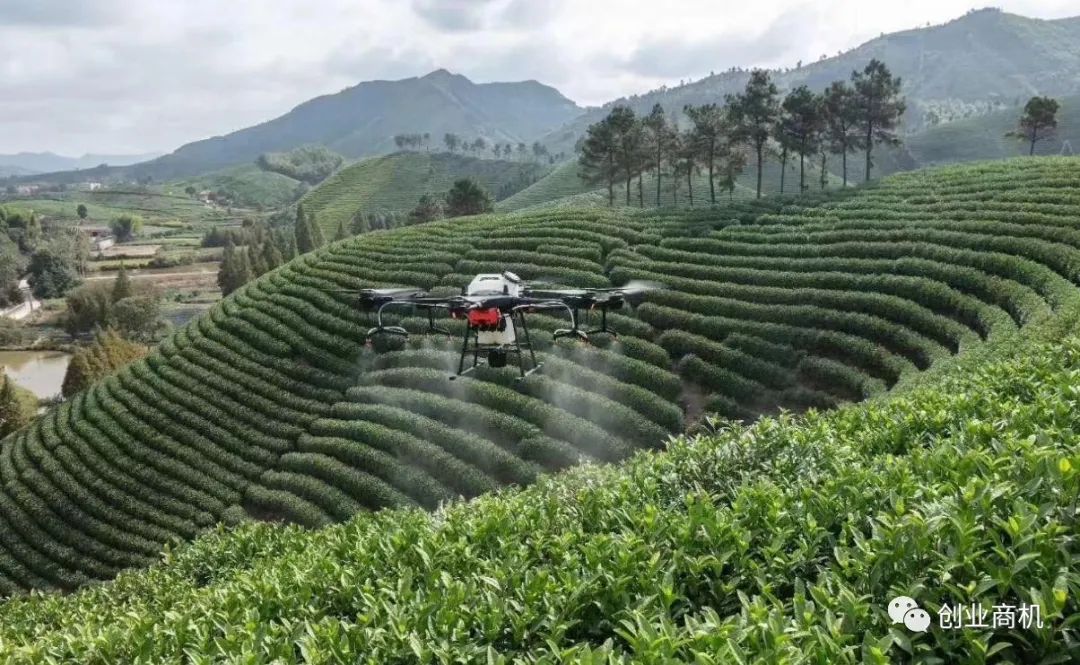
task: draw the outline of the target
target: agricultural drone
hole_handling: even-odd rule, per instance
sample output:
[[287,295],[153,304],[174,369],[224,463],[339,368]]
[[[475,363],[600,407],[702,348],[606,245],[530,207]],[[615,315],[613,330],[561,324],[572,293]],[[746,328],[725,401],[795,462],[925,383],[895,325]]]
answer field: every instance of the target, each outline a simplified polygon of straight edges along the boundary
[[[451,318],[466,321],[457,374],[450,379],[467,374],[479,366],[482,357],[491,368],[505,367],[510,356],[515,356],[521,380],[542,368],[542,363],[537,361],[525,315],[541,312],[567,313],[570,327],[554,330],[553,339],[574,338],[588,343],[589,335],[601,334],[616,335],[607,325],[607,310],[622,308],[624,303],[654,286],[646,283],[637,283],[615,288],[544,288],[543,283],[529,285],[511,271],[498,274],[478,274],[459,295],[435,296],[421,289],[405,288],[362,289],[347,292],[357,296],[356,304],[361,311],[375,312],[375,325],[365,333],[368,341],[380,335],[409,337],[404,327],[383,324],[383,312],[391,308],[410,308],[427,312],[429,326],[426,333],[451,335],[450,331],[437,325],[435,312],[445,310]],[[578,313],[582,310],[599,310],[601,317],[599,329],[580,330]],[[472,365],[466,369],[467,358],[472,353]]]

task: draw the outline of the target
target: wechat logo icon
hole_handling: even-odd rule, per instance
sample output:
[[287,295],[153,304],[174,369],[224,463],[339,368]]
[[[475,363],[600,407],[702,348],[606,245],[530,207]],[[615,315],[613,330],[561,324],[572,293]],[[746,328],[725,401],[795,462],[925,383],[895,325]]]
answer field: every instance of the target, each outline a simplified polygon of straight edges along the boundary
[[906,596],[898,596],[890,601],[887,608],[889,616],[893,623],[903,623],[907,629],[913,632],[926,632],[931,622],[929,613],[919,607],[914,599]]

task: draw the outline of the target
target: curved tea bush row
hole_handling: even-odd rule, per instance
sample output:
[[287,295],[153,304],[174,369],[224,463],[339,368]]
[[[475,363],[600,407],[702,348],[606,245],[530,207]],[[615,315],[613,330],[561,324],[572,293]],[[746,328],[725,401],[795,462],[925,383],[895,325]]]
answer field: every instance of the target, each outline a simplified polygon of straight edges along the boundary
[[[392,509],[317,531],[254,523],[219,531],[170,553],[164,564],[77,593],[13,599],[0,608],[0,658],[15,665],[43,662],[175,662],[191,659],[246,662],[740,662],[985,662],[1071,662],[1079,577],[1074,567],[1075,497],[1080,489],[1079,414],[1072,406],[1080,361],[1076,306],[1037,333],[1053,341],[1013,338],[993,347],[990,360],[970,357],[932,385],[833,412],[764,418],[750,426],[726,424],[708,435],[676,440],[664,453],[641,453],[621,466],[587,467],[540,481],[530,488],[448,505],[435,513]],[[911,595],[933,615],[946,605],[1039,605],[1042,627],[1006,626],[978,632],[932,627],[925,633],[896,632],[885,606],[896,595]],[[321,490],[297,488],[311,497],[292,501],[289,514],[298,521],[328,522]],[[253,485],[251,502],[268,511],[278,490]],[[286,473],[274,475],[273,485],[304,481]]]
[[[1070,160],[1034,160],[905,174],[869,187],[784,200],[740,201],[713,208],[649,211],[563,210],[458,219],[370,233],[324,247],[249,283],[163,342],[154,354],[92,387],[0,444],[0,595],[36,588],[68,590],[153,561],[165,545],[193,537],[216,522],[236,523],[246,516],[321,525],[392,506],[436,507],[461,496],[472,497],[505,485],[527,485],[543,474],[584,461],[619,461],[641,448],[654,448],[711,412],[746,420],[785,410],[823,409],[929,380],[963,357],[1016,335],[1018,327],[1053,316],[1076,302],[1080,260],[1080,164]],[[594,334],[593,345],[551,340],[550,332],[567,324],[566,315],[533,314],[529,327],[545,370],[519,383],[513,369],[482,369],[453,382],[460,340],[415,335],[408,341],[363,339],[374,320],[345,289],[402,285],[454,293],[477,273],[505,271],[569,286],[606,287],[642,279],[660,285],[606,319],[615,336]],[[416,333],[427,330],[425,313],[401,308],[386,317]],[[599,312],[580,311],[581,328],[599,327]],[[460,336],[464,323],[447,320],[445,327]]]

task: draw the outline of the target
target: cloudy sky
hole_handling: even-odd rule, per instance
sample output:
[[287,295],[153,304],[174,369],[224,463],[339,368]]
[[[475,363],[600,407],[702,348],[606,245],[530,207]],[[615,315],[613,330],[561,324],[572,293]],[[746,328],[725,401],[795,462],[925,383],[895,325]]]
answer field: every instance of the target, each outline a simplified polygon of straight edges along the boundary
[[[980,5],[969,0],[907,0],[895,4],[859,0],[678,0],[660,3],[650,0],[137,0],[0,0],[0,153],[49,150],[63,154],[166,152],[185,142],[219,134],[269,119],[316,95],[334,92],[364,80],[404,78],[442,67],[480,81],[535,79],[554,86],[580,104],[599,104],[616,97],[738,66],[785,66],[851,47],[885,32],[946,21]],[[995,0],[1006,10],[1045,19],[1080,14],[1079,0]]]

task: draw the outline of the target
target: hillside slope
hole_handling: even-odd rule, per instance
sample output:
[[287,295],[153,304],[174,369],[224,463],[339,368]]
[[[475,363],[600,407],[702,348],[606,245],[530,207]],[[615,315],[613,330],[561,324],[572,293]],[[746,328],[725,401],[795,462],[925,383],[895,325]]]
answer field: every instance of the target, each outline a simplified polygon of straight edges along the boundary
[[[315,532],[252,524],[211,535],[171,553],[162,565],[73,595],[15,599],[0,607],[0,655],[11,664],[54,662],[360,662],[698,662],[988,662],[1075,662],[1076,573],[1075,500],[1080,484],[1075,396],[1080,364],[1076,303],[1023,332],[1003,337],[923,389],[830,413],[778,418],[671,443],[664,454],[640,454],[625,465],[581,469],[539,482],[531,488],[451,505],[432,514],[414,510],[387,511]],[[1022,624],[980,631],[938,628],[922,635],[893,626],[885,607],[896,595],[910,595],[933,615],[946,606],[977,603],[984,608],[1038,604],[1042,628]]]
[[533,162],[482,159],[443,152],[400,152],[389,155],[367,159],[343,168],[305,195],[302,201],[307,210],[314,213],[327,234],[331,238],[341,222],[348,224],[357,212],[407,212],[413,209],[422,194],[443,195],[456,179],[467,177],[479,181],[494,198],[506,190],[523,187],[542,177],[550,167]]
[[534,81],[477,84],[464,77],[440,69],[427,75],[395,81],[368,81],[334,94],[311,99],[278,118],[225,135],[188,144],[167,155],[125,170],[127,177],[165,179],[186,177],[238,164],[251,163],[262,153],[288,150],[307,144],[322,145],[351,158],[361,157],[393,151],[395,133],[429,132],[433,146],[440,146],[445,133],[452,132],[471,138],[482,136],[491,141],[528,142],[575,117],[581,109],[554,89]]
[[[847,80],[853,70],[862,69],[872,57],[885,61],[893,73],[903,78],[903,93],[909,102],[904,129],[915,132],[924,126],[928,111],[943,119],[953,119],[969,112],[982,112],[997,106],[1013,107],[1037,93],[1059,97],[1080,95],[1080,21],[1073,19],[1051,20],[1032,19],[991,9],[972,12],[945,24],[884,35],[839,55],[772,74],[781,92],[802,84],[821,91],[833,80]],[[672,113],[688,104],[722,102],[724,95],[742,91],[750,72],[734,69],[687,84],[612,101],[597,109],[592,109],[542,139],[551,149],[569,151],[588,125],[602,118],[614,104],[627,104],[640,114],[645,114],[658,102]]]
[[[1022,108],[1009,108],[980,116],[935,126],[905,137],[899,154],[883,151],[877,160],[883,172],[888,173],[904,170],[959,162],[1006,158],[1028,154],[1027,142],[1006,136],[1008,132],[1015,130],[1022,112]],[[1061,108],[1058,114],[1058,128],[1054,137],[1037,144],[1036,155],[1080,154],[1080,96],[1060,98]]]
[[[714,209],[656,214],[586,211],[460,219],[359,236],[302,257],[241,289],[162,343],[158,351],[51,411],[0,445],[0,590],[69,589],[153,562],[166,541],[191,538],[217,521],[235,522],[249,516],[320,525],[386,506],[435,506],[457,496],[471,497],[507,484],[528,484],[540,473],[585,461],[617,461],[642,448],[655,448],[705,411],[736,417],[828,407],[912,385],[968,354],[1077,302],[1080,277],[1080,159],[1033,159],[904,174],[833,198],[738,203]],[[610,345],[544,344],[560,321],[537,316],[532,326],[546,364],[544,372],[517,384],[512,370],[486,370],[457,381],[447,381],[457,344],[415,336],[404,349],[366,347],[361,332],[372,324],[339,290],[381,283],[456,289],[478,272],[506,270],[583,286],[604,286],[641,278],[664,283],[634,310],[610,317],[621,337]],[[427,322],[406,317],[401,324],[419,332]]]

